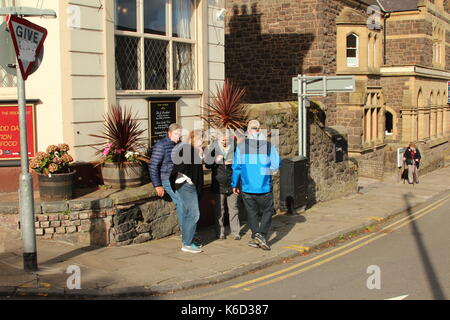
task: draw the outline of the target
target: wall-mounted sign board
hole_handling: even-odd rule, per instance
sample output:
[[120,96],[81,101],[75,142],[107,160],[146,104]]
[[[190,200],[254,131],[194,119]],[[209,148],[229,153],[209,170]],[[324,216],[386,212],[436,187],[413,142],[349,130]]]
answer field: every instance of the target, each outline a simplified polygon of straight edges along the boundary
[[[0,105],[0,161],[20,160],[20,135],[18,109],[18,105]],[[27,131],[28,147],[28,158],[34,157],[36,150],[36,134],[34,105],[27,105],[26,108]]]
[[177,109],[177,101],[150,101],[150,138],[151,146],[153,146],[160,140],[167,136],[170,125],[177,122],[178,118]]

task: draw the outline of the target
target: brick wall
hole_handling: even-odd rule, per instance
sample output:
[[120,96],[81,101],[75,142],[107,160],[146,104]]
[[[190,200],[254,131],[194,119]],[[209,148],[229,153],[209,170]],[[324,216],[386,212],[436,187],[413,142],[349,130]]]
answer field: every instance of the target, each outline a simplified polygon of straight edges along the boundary
[[382,179],[384,174],[384,170],[385,162],[384,164],[385,156],[385,152],[384,147],[383,149],[374,151],[369,153],[360,155],[356,158],[358,165],[358,170],[359,176],[369,177],[378,179]]
[[432,67],[433,65],[433,53],[432,49],[433,47],[433,43],[431,39],[421,38],[413,38],[409,39],[388,39],[386,44],[387,60],[386,65],[420,65]]
[[260,1],[252,3],[234,0],[235,1],[227,1],[228,10],[234,14],[226,20],[226,76],[247,90],[246,101],[251,103],[260,102],[296,100],[293,95],[291,78],[302,72],[306,60],[319,62],[321,57],[320,53],[311,53],[311,47],[317,36],[317,0],[301,1]]
[[387,24],[387,28],[386,30],[387,36],[398,35],[419,34],[423,34],[432,36],[432,26],[431,22],[423,20],[415,20],[393,21],[388,20]]
[[226,76],[242,87],[248,89],[245,102],[252,103],[279,101],[291,101],[297,99],[292,93],[292,85],[291,78],[301,73],[308,75],[336,74],[336,18],[344,7],[340,1],[310,0],[295,1],[289,0],[276,1],[272,0],[264,0],[251,2],[243,0],[229,0],[226,7],[230,13],[227,18],[226,25]]

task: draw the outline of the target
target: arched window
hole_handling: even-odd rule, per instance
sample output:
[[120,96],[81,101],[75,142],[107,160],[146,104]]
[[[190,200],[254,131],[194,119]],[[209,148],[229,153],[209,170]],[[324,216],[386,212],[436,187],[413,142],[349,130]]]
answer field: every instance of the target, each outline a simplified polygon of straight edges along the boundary
[[386,110],[385,117],[385,130],[386,135],[392,135],[393,133],[393,116],[391,112],[387,111]]
[[359,67],[359,38],[356,34],[352,33],[347,36],[347,47],[346,45],[347,51],[347,67]]

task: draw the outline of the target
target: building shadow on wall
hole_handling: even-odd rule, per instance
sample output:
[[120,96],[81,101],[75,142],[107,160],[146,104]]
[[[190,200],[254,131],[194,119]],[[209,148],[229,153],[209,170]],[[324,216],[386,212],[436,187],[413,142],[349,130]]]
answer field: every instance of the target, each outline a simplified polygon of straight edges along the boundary
[[[310,49],[315,37],[312,33],[292,33],[278,34],[274,33],[262,34],[261,18],[264,14],[258,12],[257,3],[253,3],[250,8],[245,4],[239,8],[236,4],[233,8],[233,14],[229,21],[229,33],[225,35],[226,43],[225,49],[226,71],[226,77],[246,90],[245,103],[259,103],[277,101],[290,101],[298,99],[292,92],[292,78],[303,72],[303,64],[304,58]],[[288,28],[280,23],[282,26],[277,28]]]

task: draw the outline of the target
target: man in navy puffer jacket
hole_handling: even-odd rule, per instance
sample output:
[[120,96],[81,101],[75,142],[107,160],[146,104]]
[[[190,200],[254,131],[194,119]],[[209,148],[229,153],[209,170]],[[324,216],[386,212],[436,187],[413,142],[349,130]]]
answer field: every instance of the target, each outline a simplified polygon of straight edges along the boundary
[[182,127],[177,124],[172,124],[169,128],[168,136],[160,141],[153,147],[151,159],[149,166],[149,174],[153,185],[159,197],[164,197],[166,191],[167,192],[176,205],[179,222],[180,227],[182,225],[182,221],[180,220],[183,215],[182,213],[183,207],[182,203],[178,197],[172,189],[171,184],[169,179],[174,166],[171,155],[174,148],[180,141],[182,133]]

